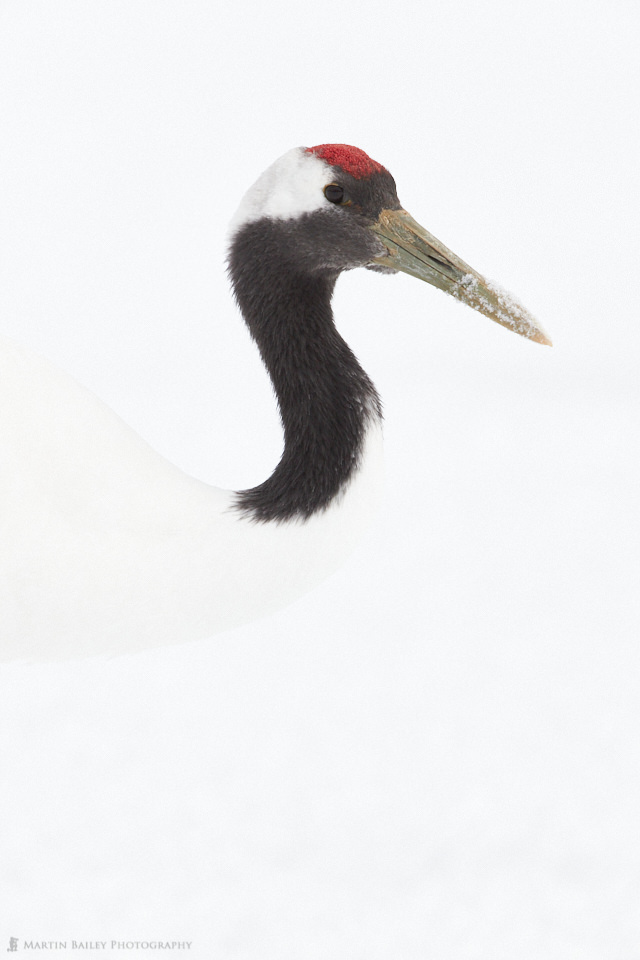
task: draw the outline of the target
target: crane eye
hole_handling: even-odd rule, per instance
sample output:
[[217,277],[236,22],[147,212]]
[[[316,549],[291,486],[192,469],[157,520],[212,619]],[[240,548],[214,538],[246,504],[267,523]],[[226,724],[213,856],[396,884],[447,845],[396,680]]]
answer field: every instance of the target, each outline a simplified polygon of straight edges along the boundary
[[335,183],[325,186],[324,193],[326,199],[333,203],[342,203],[344,196],[344,191],[343,187]]

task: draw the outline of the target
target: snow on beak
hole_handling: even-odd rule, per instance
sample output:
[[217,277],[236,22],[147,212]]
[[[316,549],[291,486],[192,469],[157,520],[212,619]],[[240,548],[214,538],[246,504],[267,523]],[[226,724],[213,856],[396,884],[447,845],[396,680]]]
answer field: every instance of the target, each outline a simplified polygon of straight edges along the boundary
[[420,225],[404,210],[383,210],[378,219],[371,227],[387,249],[386,255],[374,258],[372,262],[401,271],[430,283],[500,324],[520,335],[542,344],[551,345],[551,341],[539,322],[508,293],[483,277],[469,266]]

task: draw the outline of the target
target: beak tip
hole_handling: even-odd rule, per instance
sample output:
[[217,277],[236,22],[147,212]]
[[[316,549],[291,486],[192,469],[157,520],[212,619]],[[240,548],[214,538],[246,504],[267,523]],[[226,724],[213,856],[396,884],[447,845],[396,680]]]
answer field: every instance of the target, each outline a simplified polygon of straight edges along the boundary
[[536,321],[534,321],[531,326],[529,332],[524,334],[525,336],[537,343],[551,347],[553,344],[551,339],[544,328]]

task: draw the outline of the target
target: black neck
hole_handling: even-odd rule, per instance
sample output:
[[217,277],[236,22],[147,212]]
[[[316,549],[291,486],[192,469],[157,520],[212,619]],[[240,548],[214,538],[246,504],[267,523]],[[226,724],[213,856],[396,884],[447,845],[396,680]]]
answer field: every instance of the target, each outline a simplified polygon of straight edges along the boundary
[[267,521],[306,518],[328,506],[343,489],[359,466],[367,425],[381,417],[380,402],[374,386],[334,326],[331,299],[338,272],[321,271],[310,273],[295,270],[282,260],[276,243],[270,242],[269,231],[263,222],[245,227],[235,239],[229,256],[229,270],[237,301],[273,382],[284,432],[284,453],[272,475],[261,485],[237,493],[237,508],[254,520]]

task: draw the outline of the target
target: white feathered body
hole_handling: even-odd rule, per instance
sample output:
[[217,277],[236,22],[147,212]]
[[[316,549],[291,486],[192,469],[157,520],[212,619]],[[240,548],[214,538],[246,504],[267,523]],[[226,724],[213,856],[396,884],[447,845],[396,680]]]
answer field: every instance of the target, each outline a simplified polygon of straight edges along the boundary
[[127,651],[199,638],[269,613],[296,598],[333,571],[352,549],[375,508],[381,473],[381,441],[379,427],[369,430],[361,465],[345,492],[329,508],[303,522],[259,523],[241,516],[233,507],[234,495],[189,477],[157,453],[104,404],[70,377],[10,340],[0,339],[0,604],[1,657],[53,657]]

